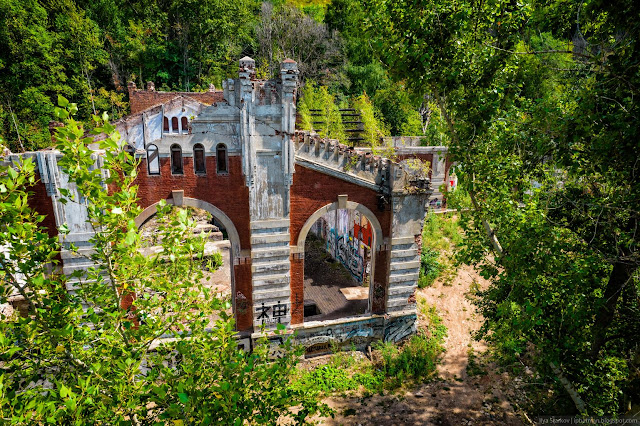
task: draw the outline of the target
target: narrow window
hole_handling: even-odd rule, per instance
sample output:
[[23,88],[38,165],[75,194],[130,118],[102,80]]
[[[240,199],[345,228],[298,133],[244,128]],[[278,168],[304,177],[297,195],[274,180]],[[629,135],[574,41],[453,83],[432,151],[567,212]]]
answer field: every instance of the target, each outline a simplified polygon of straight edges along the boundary
[[169,122],[168,117],[164,117],[163,120],[163,132],[165,133],[169,133]]
[[172,127],[172,132],[174,133],[178,133],[179,131],[178,122],[178,118],[176,117],[172,117],[171,121]]
[[217,173],[228,173],[227,149],[224,144],[218,144],[216,150],[216,155]]
[[175,144],[171,146],[171,158],[172,174],[183,174],[182,148],[178,145]]
[[147,155],[148,173],[151,175],[159,175],[160,173],[159,158],[158,149],[156,145],[151,144],[147,148]]
[[194,163],[195,173],[202,174],[206,173],[205,158],[204,148],[202,144],[196,144],[194,147]]
[[181,129],[183,134],[185,134],[189,133],[188,125],[188,121],[187,117],[182,117],[181,120]]

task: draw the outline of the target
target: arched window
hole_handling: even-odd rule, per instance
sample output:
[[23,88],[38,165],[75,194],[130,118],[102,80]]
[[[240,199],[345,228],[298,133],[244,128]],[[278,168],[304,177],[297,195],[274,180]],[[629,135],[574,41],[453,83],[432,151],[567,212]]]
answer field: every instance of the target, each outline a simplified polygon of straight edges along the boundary
[[151,175],[160,175],[159,156],[158,149],[156,145],[151,144],[147,148],[147,157],[148,173]]
[[194,145],[194,165],[195,173],[202,174],[206,173],[205,158],[204,148],[203,145],[198,143],[198,144]]
[[223,144],[218,144],[216,148],[216,165],[217,173],[228,173],[228,168],[227,147]]
[[179,132],[178,119],[177,117],[172,117],[171,121],[172,127],[172,131],[173,133],[177,133]]
[[188,121],[187,117],[182,117],[181,120],[181,125],[182,133],[186,134],[189,133],[188,122]]
[[163,120],[163,132],[165,133],[169,133],[169,122],[168,117],[164,117]]
[[182,150],[180,146],[176,144],[171,146],[171,160],[172,174],[183,174],[183,167]]

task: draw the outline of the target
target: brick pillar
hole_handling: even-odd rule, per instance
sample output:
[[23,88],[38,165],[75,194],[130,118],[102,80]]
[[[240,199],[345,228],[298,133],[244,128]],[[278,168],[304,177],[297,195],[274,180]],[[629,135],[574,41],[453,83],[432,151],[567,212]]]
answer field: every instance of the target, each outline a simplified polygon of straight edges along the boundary
[[234,266],[235,288],[235,305],[236,327],[238,331],[253,331],[253,325],[251,279],[251,262],[235,265]]
[[299,324],[303,323],[304,317],[304,258],[293,255],[291,258],[291,279],[290,283],[291,289],[291,324]]
[[386,302],[388,285],[389,267],[389,250],[380,250],[375,253],[375,268],[373,280],[373,293],[372,314],[383,314],[386,310]]

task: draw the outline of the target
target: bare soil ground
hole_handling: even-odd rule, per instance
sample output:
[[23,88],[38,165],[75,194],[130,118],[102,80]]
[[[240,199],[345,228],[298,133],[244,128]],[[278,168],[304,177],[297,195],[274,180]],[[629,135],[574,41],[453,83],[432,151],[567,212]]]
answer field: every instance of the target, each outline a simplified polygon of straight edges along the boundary
[[[487,349],[484,343],[474,341],[471,337],[471,332],[479,328],[481,321],[467,295],[474,280],[481,288],[488,284],[470,266],[462,266],[452,280],[437,280],[432,287],[420,290],[417,297],[426,299],[427,303],[435,306],[448,330],[448,336],[444,345],[446,350],[438,368],[438,378],[427,383],[401,389],[393,393],[368,397],[355,396],[343,398],[332,396],[324,401],[336,410],[336,418],[323,420],[321,424],[334,425],[520,425],[525,423],[513,407],[507,396],[513,395],[514,387],[511,379],[506,373],[500,374],[494,364],[484,364],[481,369],[468,367],[470,347],[476,355]],[[426,327],[423,321],[419,326]]]

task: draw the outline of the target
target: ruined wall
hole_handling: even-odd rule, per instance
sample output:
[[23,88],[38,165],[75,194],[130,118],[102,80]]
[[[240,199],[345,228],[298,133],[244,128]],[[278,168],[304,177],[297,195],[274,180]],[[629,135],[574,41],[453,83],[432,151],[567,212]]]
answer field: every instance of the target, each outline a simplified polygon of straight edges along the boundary
[[[354,347],[360,350],[364,350],[376,340],[397,343],[416,332],[417,317],[415,313],[409,315],[397,316],[374,316],[367,318],[338,320],[326,325],[316,326],[307,328],[303,326],[296,327],[297,333],[296,342],[304,347],[306,356],[321,355],[331,353],[334,345],[343,350],[348,350]],[[272,353],[277,357],[278,353],[277,344],[281,342],[281,337],[273,337],[271,340],[273,347]]]
[[[319,209],[329,204],[336,202],[338,195],[347,195],[348,200],[365,206],[374,213],[382,228],[383,240],[391,236],[391,209],[379,210],[379,193],[373,190],[296,164],[291,190],[290,243],[293,246],[297,245],[300,232],[311,215]],[[384,241],[375,241],[375,267],[372,288],[373,299],[371,308],[372,312],[383,312],[388,283],[388,258]],[[300,324],[303,320],[303,300],[304,260],[294,258],[291,262],[291,301],[294,311],[292,318],[292,324]]]
[[[214,89],[207,92],[165,92],[152,90],[138,90],[135,83],[130,82],[128,87],[129,93],[129,99],[131,114],[135,114],[156,105],[165,103],[178,96],[183,95],[188,96],[198,101],[209,105],[223,101],[223,92]],[[153,88],[148,85],[148,89]]]
[[[301,230],[309,217],[317,210],[327,205],[337,201],[337,195],[347,194],[349,200],[364,205],[375,214],[381,225],[384,237],[390,236],[391,216],[390,210],[380,211],[378,201],[379,193],[375,191],[347,181],[296,164],[291,191],[291,208],[290,223],[291,245],[296,245]],[[383,244],[382,240],[376,244]]]
[[[266,81],[255,79],[255,61],[246,57],[240,60],[239,78],[224,81],[224,92],[177,93],[131,90],[132,114],[117,123],[124,139],[137,149],[136,155],[141,161],[137,182],[140,207],[146,208],[165,198],[180,206],[185,198],[195,206],[201,201],[210,204],[207,208],[229,218],[237,232],[232,268],[234,309],[239,331],[253,332],[251,339],[259,337],[263,325],[269,333],[280,322],[291,331],[300,330],[299,339],[311,354],[322,352],[331,340],[345,345],[370,343],[372,339],[399,340],[415,330],[415,306],[412,301],[419,270],[419,237],[425,212],[424,205],[430,194],[428,179],[413,174],[402,164],[295,129],[295,105],[298,73],[296,63],[286,59],[281,65],[279,78]],[[370,294],[370,316],[304,324],[304,246],[298,246],[298,240],[309,218],[321,215],[331,204],[332,209],[354,209],[371,219],[373,239],[371,245],[373,270]],[[56,223],[69,222],[72,228],[71,241],[86,244],[91,236],[78,205],[44,204],[50,194],[49,182],[35,187],[33,200],[46,210],[47,225],[54,229]],[[449,164],[445,160],[446,147],[416,147],[400,146],[399,153],[402,158],[418,156],[432,162],[432,180],[435,185],[444,180]],[[64,187],[67,183],[59,175],[52,151],[38,163],[54,180],[51,185]],[[181,124],[179,133],[162,131],[162,116],[188,118],[188,133]],[[151,143],[158,147],[160,174],[149,175],[147,165],[147,149]],[[182,148],[183,174],[171,174],[171,145]],[[196,174],[194,170],[194,147],[201,143],[205,156],[206,173]],[[217,172],[217,147],[224,145],[228,156],[228,171]],[[66,272],[89,266],[76,262],[68,251],[62,255]],[[152,214],[152,207],[139,217],[140,222]],[[349,225],[347,233],[356,234],[356,227]]]
[[184,190],[184,196],[205,201],[214,205],[224,212],[233,222],[239,234],[241,247],[248,250],[251,245],[249,223],[249,197],[248,190],[245,185],[241,169],[241,158],[237,156],[229,156],[229,174],[216,174],[216,156],[206,156],[206,174],[194,174],[193,157],[183,156],[184,175],[172,175],[171,170],[170,157],[160,157],[160,175],[148,175],[146,158],[142,158],[136,183],[139,187],[138,191],[139,205],[145,208],[161,200],[172,198],[172,190]]

